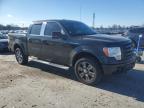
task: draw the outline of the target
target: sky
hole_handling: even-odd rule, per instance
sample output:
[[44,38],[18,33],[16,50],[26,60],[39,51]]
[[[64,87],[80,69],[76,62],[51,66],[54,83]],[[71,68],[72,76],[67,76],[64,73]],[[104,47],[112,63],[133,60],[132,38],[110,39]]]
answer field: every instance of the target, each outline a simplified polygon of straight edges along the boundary
[[95,26],[97,27],[102,26],[106,27],[115,24],[123,25],[127,26],[134,25],[140,25],[144,24],[144,0],[0,0],[0,24],[5,24],[3,25],[10,24],[16,24],[20,26],[27,26],[32,23],[32,21],[38,20],[51,19],[63,19],[78,20],[83,22],[90,26],[92,26],[93,13],[95,13]]

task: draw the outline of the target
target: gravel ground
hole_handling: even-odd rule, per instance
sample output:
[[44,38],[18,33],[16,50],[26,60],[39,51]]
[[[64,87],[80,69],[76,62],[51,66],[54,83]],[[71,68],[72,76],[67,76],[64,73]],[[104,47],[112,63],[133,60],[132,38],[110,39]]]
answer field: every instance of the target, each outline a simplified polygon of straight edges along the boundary
[[75,79],[71,73],[71,71],[58,68],[48,65],[34,61],[30,61],[29,66],[22,66],[17,64],[13,55],[9,54],[0,55],[0,108],[75,108],[131,108],[144,108],[144,64],[137,64],[134,70],[128,72],[128,74],[108,76],[103,78],[103,81],[97,86],[90,86],[82,84]]

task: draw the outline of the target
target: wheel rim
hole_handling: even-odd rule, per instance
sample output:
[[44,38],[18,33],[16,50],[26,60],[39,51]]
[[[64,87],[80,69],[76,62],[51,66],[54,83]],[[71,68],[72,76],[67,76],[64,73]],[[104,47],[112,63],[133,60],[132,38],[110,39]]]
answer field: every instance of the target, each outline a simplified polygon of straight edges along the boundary
[[85,61],[81,62],[80,62],[77,67],[77,72],[79,77],[84,81],[88,83],[90,83],[94,81],[96,77],[96,70],[94,66],[92,64]]
[[21,50],[18,48],[17,48],[15,53],[17,61],[20,63],[24,62],[23,61],[23,56]]

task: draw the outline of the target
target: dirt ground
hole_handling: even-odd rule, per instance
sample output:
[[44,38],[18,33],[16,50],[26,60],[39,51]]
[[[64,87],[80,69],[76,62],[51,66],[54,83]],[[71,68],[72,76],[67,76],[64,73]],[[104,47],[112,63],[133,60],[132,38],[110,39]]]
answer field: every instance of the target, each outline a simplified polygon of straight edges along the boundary
[[18,64],[15,60],[14,56],[11,54],[4,54],[0,56],[0,108],[137,108],[144,108],[144,64],[137,64],[134,70],[131,71],[126,74],[120,75],[107,76],[103,78],[102,82],[97,86],[91,86],[85,85],[75,80],[71,71],[58,68],[48,65],[34,61],[30,61],[27,66],[22,66]]

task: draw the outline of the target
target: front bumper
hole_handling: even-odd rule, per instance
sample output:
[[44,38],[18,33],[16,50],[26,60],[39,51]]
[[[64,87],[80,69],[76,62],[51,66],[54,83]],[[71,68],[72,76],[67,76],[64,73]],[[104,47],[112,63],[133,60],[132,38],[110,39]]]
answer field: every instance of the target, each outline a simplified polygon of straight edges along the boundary
[[102,65],[103,71],[105,75],[114,74],[123,73],[128,71],[134,68],[135,66],[135,58],[134,60],[129,62],[129,63],[116,64],[112,64],[108,65],[110,64],[104,65]]

